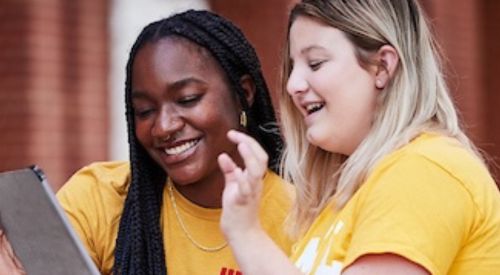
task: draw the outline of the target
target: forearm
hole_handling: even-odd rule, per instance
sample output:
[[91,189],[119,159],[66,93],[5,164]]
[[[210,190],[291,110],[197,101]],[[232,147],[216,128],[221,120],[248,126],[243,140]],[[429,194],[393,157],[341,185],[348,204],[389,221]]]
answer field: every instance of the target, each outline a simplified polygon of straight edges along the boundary
[[248,275],[274,275],[278,274],[299,275],[299,270],[295,267],[262,229],[259,222],[259,204],[263,185],[262,180],[267,170],[268,155],[255,139],[236,131],[228,131],[228,138],[238,145],[238,150],[246,166],[243,171],[225,152],[218,157],[218,162],[225,179],[225,187],[223,195],[223,210],[221,220],[221,228],[225,235],[243,274]]
[[287,257],[270,238],[263,230],[251,230],[237,237],[229,238],[229,244],[244,275],[275,275],[279,274],[294,275],[302,274],[289,260]]

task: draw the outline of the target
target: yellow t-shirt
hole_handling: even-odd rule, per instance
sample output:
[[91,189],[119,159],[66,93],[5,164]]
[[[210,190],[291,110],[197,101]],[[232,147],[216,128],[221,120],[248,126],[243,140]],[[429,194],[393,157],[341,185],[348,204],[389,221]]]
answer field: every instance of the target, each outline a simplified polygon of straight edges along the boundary
[[[114,258],[115,241],[129,182],[130,168],[127,162],[104,162],[90,165],[77,172],[58,192],[57,196],[71,223],[83,242],[95,263],[103,274],[111,274]],[[194,245],[188,238],[177,220],[167,188],[165,188],[163,195],[162,217],[160,221],[166,253],[166,261],[168,273],[177,275],[188,274],[240,274],[235,260],[228,246],[216,252],[205,252]],[[291,204],[292,186],[286,183],[272,171],[268,171],[264,181],[264,187],[260,215],[262,226],[285,253],[290,254],[291,242],[285,235],[283,229],[283,223]],[[190,202],[174,189],[174,196],[181,219],[194,240],[206,247],[216,247],[226,242],[219,228],[221,209],[209,209],[201,207]]]
[[359,257],[366,254],[393,253],[404,257],[424,267],[433,274],[500,274],[500,193],[486,168],[470,153],[461,146],[456,140],[438,135],[423,134],[404,147],[389,155],[378,164],[362,186],[339,212],[333,211],[332,205],[323,210],[304,237],[294,247],[291,258],[305,274],[340,274],[343,268],[351,264]]

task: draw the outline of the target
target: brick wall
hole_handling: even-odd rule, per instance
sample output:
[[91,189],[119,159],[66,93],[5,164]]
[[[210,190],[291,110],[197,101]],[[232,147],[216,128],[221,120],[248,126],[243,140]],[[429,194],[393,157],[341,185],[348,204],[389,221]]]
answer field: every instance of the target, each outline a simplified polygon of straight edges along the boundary
[[500,186],[500,116],[499,108],[500,102],[500,24],[499,15],[500,17],[500,1],[485,1],[481,7],[481,14],[482,22],[481,27],[483,32],[481,53],[482,51],[481,63],[484,68],[482,77],[484,92],[483,102],[485,110],[484,114],[485,128],[485,136],[486,144],[482,146],[498,165],[494,169],[498,185]]
[[485,152],[485,156],[490,159],[490,166],[497,179],[500,175],[498,167],[500,163],[500,112],[496,111],[500,103],[500,77],[500,36],[500,22],[497,18],[500,14],[500,2],[485,0],[478,1],[460,0],[443,0],[437,1],[426,0],[422,1],[432,20],[437,38],[443,48],[445,56],[447,57],[448,81],[462,117],[467,131],[476,144]]
[[91,161],[107,158],[108,109],[107,104],[108,50],[108,34],[107,30],[108,8],[107,1],[97,0],[43,0],[2,0],[0,4],[0,83],[0,170],[19,168],[36,163],[45,170],[55,190],[78,168]]
[[27,88],[28,84],[24,76],[28,74],[29,68],[29,54],[26,48],[18,45],[27,45],[27,37],[23,35],[28,29],[28,22],[20,19],[26,17],[27,10],[19,2],[13,1],[2,1],[0,5],[0,49],[0,96],[0,150],[1,156],[0,161],[0,165],[7,168],[14,167],[25,160],[28,154],[28,148],[25,147],[30,138],[25,133],[21,127],[29,123],[29,117],[26,110],[27,95]]
[[251,1],[243,0],[213,0],[209,2],[212,10],[224,16],[237,24],[242,30],[248,39],[255,48],[261,62],[263,71],[274,100],[276,99],[275,93],[278,93],[280,85],[279,80],[281,55],[285,38],[288,18],[288,11],[296,0]]

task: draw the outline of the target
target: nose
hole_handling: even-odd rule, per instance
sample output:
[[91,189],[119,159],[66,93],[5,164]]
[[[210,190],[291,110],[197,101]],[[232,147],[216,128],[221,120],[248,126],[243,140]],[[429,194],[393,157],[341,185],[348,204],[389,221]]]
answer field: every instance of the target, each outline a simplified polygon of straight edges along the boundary
[[304,76],[298,68],[293,68],[290,73],[287,83],[286,88],[289,95],[293,97],[294,96],[301,93],[306,91],[308,88],[308,83]]
[[160,113],[155,119],[154,124],[151,131],[152,136],[159,141],[165,141],[170,139],[175,136],[175,134],[181,130],[184,124],[182,119],[178,112],[170,108],[166,107],[162,107]]

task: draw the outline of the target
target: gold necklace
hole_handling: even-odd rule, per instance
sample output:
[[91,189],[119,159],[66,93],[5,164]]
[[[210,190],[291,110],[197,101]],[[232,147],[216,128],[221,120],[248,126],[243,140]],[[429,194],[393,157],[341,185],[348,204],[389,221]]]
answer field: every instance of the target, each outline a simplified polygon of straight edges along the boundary
[[187,228],[180,216],[180,214],[178,210],[175,198],[173,192],[173,185],[171,181],[172,180],[168,180],[167,188],[169,192],[169,196],[172,202],[173,207],[176,218],[181,227],[181,228],[186,236],[190,241],[190,242],[198,248],[206,252],[215,252],[221,250],[227,246],[228,245],[227,241],[222,244],[215,247],[208,247],[201,244],[194,239],[187,229]]

